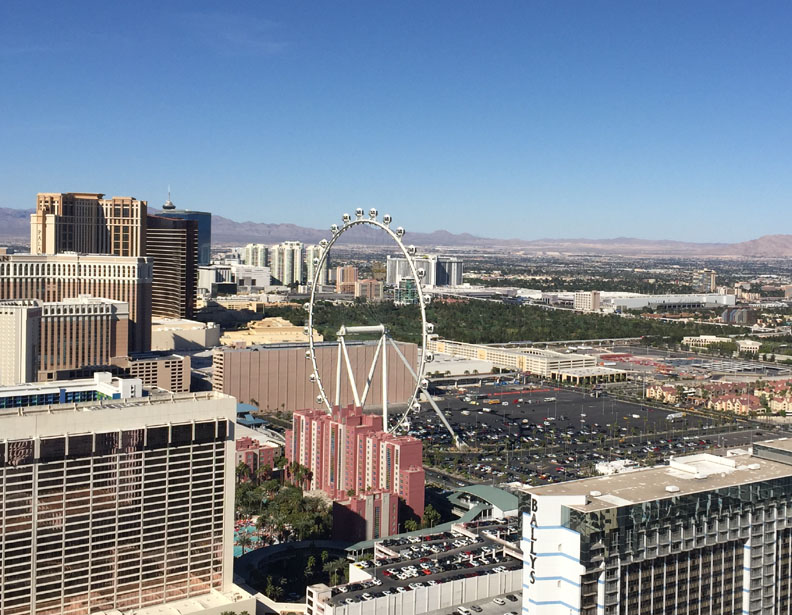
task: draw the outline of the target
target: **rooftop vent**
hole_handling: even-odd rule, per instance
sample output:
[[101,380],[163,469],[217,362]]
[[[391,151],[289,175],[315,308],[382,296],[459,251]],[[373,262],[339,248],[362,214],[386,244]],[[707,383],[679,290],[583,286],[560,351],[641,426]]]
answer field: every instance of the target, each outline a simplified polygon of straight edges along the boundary
[[680,491],[679,487],[674,485],[670,485],[665,487],[666,492],[672,493],[676,493]]
[[602,492],[594,490],[596,491],[590,491],[590,496],[595,497],[600,497],[602,494]]

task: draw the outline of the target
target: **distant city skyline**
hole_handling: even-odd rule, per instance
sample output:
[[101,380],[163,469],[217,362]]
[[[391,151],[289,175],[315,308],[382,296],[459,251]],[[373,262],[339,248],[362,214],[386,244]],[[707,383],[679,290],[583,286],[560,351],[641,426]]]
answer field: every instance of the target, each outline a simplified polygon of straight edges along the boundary
[[238,2],[227,8],[208,2],[120,5],[92,2],[65,5],[12,2],[0,6],[0,106],[5,120],[0,124],[0,206],[30,209],[37,193],[95,190],[142,199],[160,208],[171,184],[174,205],[243,221],[289,223],[324,229],[343,212],[372,206],[392,214],[409,232],[441,230],[495,238],[638,238],[730,243],[792,230],[792,152],[788,147],[792,123],[792,78],[788,70],[792,47],[787,35],[792,6],[770,1],[759,10],[747,3],[502,3],[495,7],[470,2],[402,3],[393,6],[355,2],[340,5]]

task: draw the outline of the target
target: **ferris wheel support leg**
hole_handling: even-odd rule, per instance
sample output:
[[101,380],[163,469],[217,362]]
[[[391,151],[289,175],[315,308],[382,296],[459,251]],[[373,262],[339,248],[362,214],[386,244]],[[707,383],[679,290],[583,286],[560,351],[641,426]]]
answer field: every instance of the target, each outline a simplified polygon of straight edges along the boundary
[[396,343],[390,338],[388,338],[388,342],[389,341],[399,357],[402,361],[412,376],[413,378],[417,380],[418,376]]
[[334,398],[334,407],[340,407],[341,376],[342,364],[342,350],[341,343],[339,343],[338,348],[337,357],[336,382]]
[[456,434],[443,413],[426,389],[420,388],[421,391],[426,399],[430,404],[446,428],[453,439],[456,447],[461,448],[465,447],[466,445]]
[[353,371],[344,338],[340,337],[341,345],[347,369],[348,379],[349,377],[349,383],[353,393],[354,402],[357,407],[362,407],[355,381]]
[[382,402],[383,424],[383,430],[387,432],[388,430],[388,399],[387,395],[388,387],[388,366],[387,357],[388,353],[387,338],[384,332],[381,339],[382,351]]
[[362,405],[364,405],[366,401],[370,388],[371,383],[373,379],[374,374],[381,349],[383,345],[383,338],[381,337],[377,345],[374,356],[372,360],[371,366],[367,377],[366,382],[361,398]]

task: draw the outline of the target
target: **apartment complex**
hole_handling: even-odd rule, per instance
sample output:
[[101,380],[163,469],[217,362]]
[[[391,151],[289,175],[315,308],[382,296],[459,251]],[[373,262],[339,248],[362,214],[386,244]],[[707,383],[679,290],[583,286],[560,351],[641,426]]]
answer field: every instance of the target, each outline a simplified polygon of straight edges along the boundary
[[243,260],[245,265],[262,267],[270,265],[270,246],[265,244],[258,244],[250,243],[245,246]]
[[36,213],[31,214],[31,254],[59,254],[65,252],[73,252],[97,254],[111,254],[117,256],[139,256],[146,253],[146,226],[147,202],[128,197],[115,197],[105,200],[102,193],[39,193],[37,197]]
[[[463,261],[459,258],[454,256],[432,255],[415,256],[415,263],[416,269],[421,269],[425,272],[422,281],[425,286],[460,286],[463,281]],[[413,275],[406,258],[388,256],[386,263],[386,284],[398,286],[400,281],[404,278],[412,278]]]
[[[294,412],[292,429],[286,431],[286,458],[311,469],[311,488],[321,490],[337,501],[346,501],[348,512],[358,512],[367,508],[365,496],[379,494],[378,503],[384,504],[369,521],[376,538],[393,533],[398,520],[391,514],[388,501],[383,501],[381,494],[388,493],[403,500],[409,515],[423,516],[425,479],[422,463],[422,442],[410,436],[397,436],[383,431],[382,417],[378,415],[364,415],[361,409],[351,405],[343,408],[335,408],[331,415],[321,410],[300,410]],[[354,533],[353,527],[343,528],[340,534],[336,526],[333,533],[338,537]],[[374,499],[369,499],[370,511],[374,515]]]
[[0,611],[5,615],[86,615],[97,612],[129,612],[159,605],[187,614],[208,609],[255,612],[255,601],[232,581],[234,456],[233,439],[235,400],[211,393],[178,397],[169,396],[131,400],[0,411],[0,554]]
[[151,259],[142,257],[124,257],[108,255],[65,253],[55,255],[37,254],[22,254],[0,255],[0,300],[38,299],[46,303],[55,303],[85,295],[100,297],[128,304],[128,346],[129,351],[142,351],[150,349],[152,268]]
[[271,275],[278,284],[286,286],[302,282],[304,276],[303,267],[303,243],[295,241],[288,241],[271,247],[270,255],[270,263]]
[[280,451],[280,447],[272,442],[265,442],[247,436],[236,439],[235,446],[235,468],[240,463],[246,464],[249,468],[253,476],[256,476],[257,471],[261,468],[268,466],[271,470],[275,468],[275,459]]
[[[316,270],[325,250],[321,245],[308,245],[305,249],[305,257],[307,274],[306,279],[308,283],[312,284],[316,274]],[[328,285],[329,256],[322,265],[320,269],[317,281],[317,285]]]
[[577,369],[595,367],[597,363],[595,356],[573,353],[565,353],[544,349],[530,347],[510,348],[465,343],[449,340],[430,338],[427,344],[427,351],[454,356],[491,362],[497,368],[521,371],[547,377]]
[[657,613],[723,615],[734,613],[788,613],[792,605],[792,439],[755,443],[752,454],[735,450],[725,457],[703,454],[674,458],[666,465],[602,477],[529,488],[528,512],[523,514],[524,612],[534,615],[567,615],[570,611],[584,615],[645,615]]
[[[297,408],[309,408],[315,406],[316,388],[309,380],[313,368],[307,357],[308,344],[271,344],[240,348],[218,348],[213,351],[212,389],[237,397],[239,401],[255,405],[262,411],[290,410]],[[415,387],[415,380],[393,348],[389,346],[387,359],[389,404],[407,403]],[[335,400],[335,381],[339,357],[336,343],[315,343],[318,369],[329,399]],[[376,353],[377,342],[346,342],[355,383],[367,382],[369,369]],[[379,406],[382,398],[382,360],[376,366],[371,381],[367,407]],[[355,402],[346,369],[341,369],[340,405],[344,406]],[[397,342],[398,347],[412,366],[417,365],[417,345]]]
[[198,223],[193,220],[148,215],[146,236],[147,240],[147,255],[152,258],[152,287],[151,294],[152,316],[158,318],[191,318],[194,313],[198,282]]
[[717,287],[716,280],[716,271],[709,269],[702,269],[694,272],[692,278],[691,284],[696,292],[710,293],[715,292]]

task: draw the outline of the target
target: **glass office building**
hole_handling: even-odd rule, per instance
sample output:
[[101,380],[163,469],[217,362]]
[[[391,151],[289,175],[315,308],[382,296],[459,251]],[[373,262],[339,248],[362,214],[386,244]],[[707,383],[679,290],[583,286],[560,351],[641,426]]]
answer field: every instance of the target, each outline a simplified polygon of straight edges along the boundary
[[196,221],[198,228],[198,263],[200,266],[209,265],[211,261],[211,236],[212,214],[208,212],[174,209],[166,209],[164,208],[162,212],[155,215],[162,217]]

